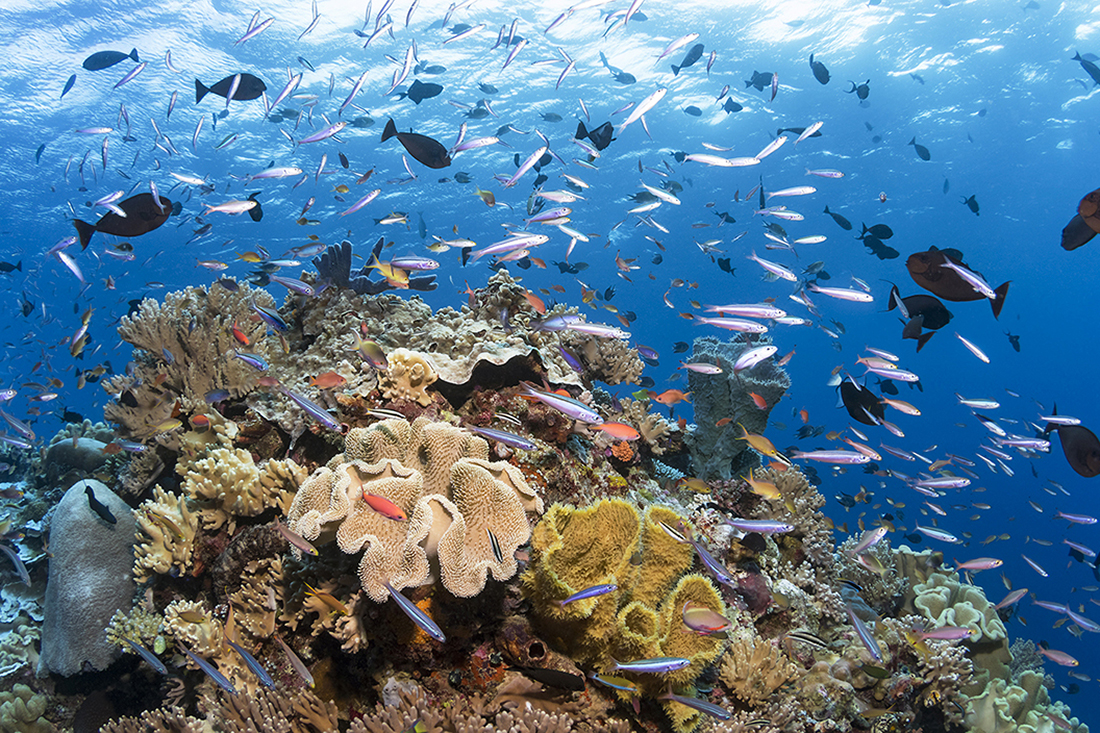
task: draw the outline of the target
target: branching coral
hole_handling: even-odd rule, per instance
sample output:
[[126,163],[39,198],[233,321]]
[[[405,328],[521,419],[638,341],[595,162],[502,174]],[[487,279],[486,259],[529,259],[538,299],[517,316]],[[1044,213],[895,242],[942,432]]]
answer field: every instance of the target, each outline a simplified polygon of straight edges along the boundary
[[[388,581],[397,589],[423,584],[429,577],[429,557],[439,557],[443,583],[454,594],[467,597],[480,593],[490,572],[500,581],[516,573],[515,551],[531,534],[525,510],[540,512],[543,506],[518,469],[508,463],[489,463],[487,442],[451,425],[420,418],[413,422],[389,419],[366,429],[353,429],[347,437],[346,451],[309,477],[296,495],[287,519],[292,528],[310,540],[330,541],[334,535],[340,550],[351,555],[365,549],[358,571],[364,591],[378,603],[389,597],[383,583]],[[380,496],[402,508],[409,520],[397,522],[378,513],[363,496]],[[491,531],[500,549],[500,560],[495,557],[490,538]]]
[[266,325],[251,319],[250,302],[270,308],[275,304],[268,292],[242,285],[236,293],[220,286],[192,287],[168,293],[163,304],[148,298],[142,301],[137,314],[121,317],[118,330],[121,337],[141,350],[136,354],[137,368],[132,376],[119,375],[101,382],[111,396],[127,392],[133,400],[110,402],[103,412],[109,421],[122,425],[132,435],[151,435],[154,428],[169,416],[176,396],[180,397],[186,410],[198,410],[205,406],[204,395],[214,390],[227,390],[232,397],[240,397],[254,388],[260,372],[234,356],[239,346],[232,333],[233,324],[251,341],[250,351],[266,357],[268,340],[263,338]]
[[660,415],[649,411],[649,401],[624,398],[619,400],[622,410],[620,421],[635,427],[641,435],[642,440],[652,454],[657,455],[663,455],[665,451],[665,439],[678,430],[677,426]]

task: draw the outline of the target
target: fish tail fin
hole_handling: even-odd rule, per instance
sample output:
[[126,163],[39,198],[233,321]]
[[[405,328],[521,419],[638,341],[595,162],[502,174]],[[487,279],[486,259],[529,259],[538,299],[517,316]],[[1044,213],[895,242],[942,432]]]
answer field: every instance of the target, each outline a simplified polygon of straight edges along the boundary
[[829,209],[828,205],[826,205],[823,213],[829,214],[831,213]]
[[78,232],[82,250],[86,249],[91,237],[96,232],[96,226],[75,218],[73,222]]
[[995,318],[998,318],[1003,306],[1011,281],[1007,281],[993,291],[995,292],[996,298],[990,301],[993,312]]
[[909,145],[915,145],[915,136],[906,144]]
[[385,125],[381,139],[382,143],[386,141],[397,134],[397,129],[391,117]]
[[196,79],[195,81],[196,95],[196,104],[200,103],[201,101],[206,95],[210,90],[206,86],[202,84],[200,80]]
[[745,87],[748,88],[752,86],[752,84],[751,80],[746,80],[745,83]]
[[130,52],[129,56],[135,63],[140,63],[140,58],[139,60],[138,52],[136,48],[132,48],[131,52]]
[[1079,51],[1075,52],[1075,56],[1071,59],[1076,61],[1080,61],[1083,59],[1080,55]]
[[578,126],[575,135],[576,139],[583,139],[588,137],[588,132],[585,126],[583,121],[578,121]]
[[681,67],[679,67],[675,65],[671,65],[671,69],[674,74],[674,76],[678,75],[678,73]]
[[934,336],[936,332],[934,331],[928,331],[917,338],[917,347],[916,351],[919,352],[932,336]]
[[15,269],[21,272],[23,271],[22,265],[23,263],[21,259],[16,265]]

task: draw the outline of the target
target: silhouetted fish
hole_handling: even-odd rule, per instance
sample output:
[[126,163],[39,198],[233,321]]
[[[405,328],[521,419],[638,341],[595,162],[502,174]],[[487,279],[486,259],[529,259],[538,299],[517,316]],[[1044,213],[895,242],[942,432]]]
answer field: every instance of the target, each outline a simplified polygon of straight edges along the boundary
[[[239,101],[247,101],[259,98],[266,89],[265,83],[256,76],[246,73],[241,73],[237,89],[234,93],[232,99]],[[196,104],[200,103],[203,98],[209,93],[224,97],[228,95],[234,79],[238,75],[231,75],[221,80],[212,86],[207,88],[200,80],[195,79],[196,95]]]
[[1020,340],[1020,336],[1011,334],[1010,332],[1006,332],[1006,336],[1007,336],[1010,343],[1015,350],[1015,351],[1019,352],[1021,351]]
[[773,73],[771,72],[759,72],[754,70],[750,80],[745,80],[746,88],[753,87],[759,91],[763,91],[771,84]]
[[980,215],[979,210],[979,205],[976,199],[976,195],[973,195],[968,198],[964,197],[961,202],[968,207],[971,211],[977,215]]
[[154,230],[164,224],[173,209],[173,203],[163,196],[159,197],[160,206],[155,202],[151,193],[142,193],[116,204],[127,216],[123,217],[113,212],[108,212],[94,225],[78,219],[72,220],[79,234],[82,249],[86,248],[92,236],[96,231],[122,237],[136,237]]
[[113,66],[128,58],[136,62],[140,63],[137,50],[135,48],[128,54],[116,51],[102,51],[94,53],[85,59],[82,65],[86,70],[93,71],[102,70]]
[[917,154],[923,161],[930,161],[930,151],[924,146],[916,143],[914,136],[908,144],[913,145]]
[[858,85],[852,81],[848,82],[853,86],[850,90],[845,90],[846,93],[856,93],[858,98],[861,100],[866,100],[869,95],[869,79],[863,83]]
[[679,66],[674,65],[670,66],[675,76],[678,75],[679,71],[692,66],[700,59],[704,50],[704,45],[700,43],[691,47],[687,53]]
[[727,113],[727,114],[740,111],[744,109],[743,105],[736,102],[731,98],[727,97],[721,108]]
[[602,151],[613,141],[613,137],[614,129],[610,121],[603,123],[598,127],[591,130],[587,130],[583,121],[579,121],[577,130],[574,137],[577,139],[588,139],[596,149]]
[[406,92],[399,93],[399,99],[408,98],[418,105],[425,99],[432,98],[439,95],[444,90],[443,86],[435,83],[423,83],[415,79]]
[[1081,57],[1080,53],[1076,52],[1072,60],[1078,61],[1082,67],[1094,81],[1096,84],[1100,84],[1100,68],[1093,62]]
[[402,133],[397,131],[395,124],[391,118],[387,122],[380,141],[384,142],[392,137],[396,137],[409,153],[417,160],[429,168],[438,169],[450,166],[451,160],[446,149],[441,143],[427,136],[414,133]]
[[829,210],[827,204],[823,212],[831,216],[838,226],[845,230],[852,230],[852,224],[844,217]]
[[830,79],[830,75],[828,70],[822,62],[814,60],[814,54],[811,54],[809,58],[809,63],[814,76],[820,84],[824,85],[828,83]]

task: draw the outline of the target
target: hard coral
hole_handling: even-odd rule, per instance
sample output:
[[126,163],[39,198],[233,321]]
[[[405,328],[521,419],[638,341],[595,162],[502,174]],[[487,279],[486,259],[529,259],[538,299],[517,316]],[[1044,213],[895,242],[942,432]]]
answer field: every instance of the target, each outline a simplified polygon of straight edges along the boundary
[[387,354],[388,368],[379,374],[379,384],[383,397],[388,400],[400,399],[414,401],[423,406],[431,405],[432,398],[426,390],[440,378],[430,356],[399,347]]

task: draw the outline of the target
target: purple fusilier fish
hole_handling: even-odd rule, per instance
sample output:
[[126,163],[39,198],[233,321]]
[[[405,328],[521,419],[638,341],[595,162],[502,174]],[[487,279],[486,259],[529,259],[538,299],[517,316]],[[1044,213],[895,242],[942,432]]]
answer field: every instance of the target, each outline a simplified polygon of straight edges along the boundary
[[726,520],[726,523],[743,532],[753,532],[763,534],[770,534],[791,532],[794,528],[793,525],[784,522],[771,520],[753,520],[747,519],[733,518]]
[[386,581],[384,585],[403,612],[420,628],[433,638],[442,643],[446,641],[445,635],[436,623],[411,601],[396,590]]
[[496,429],[473,426],[465,426],[467,430],[495,441],[503,443],[511,447],[526,450],[532,450],[536,448],[536,444],[529,440],[513,433]]
[[881,663],[883,659],[877,643],[870,631],[861,619],[857,616],[849,605],[846,605],[846,609],[850,622],[855,630],[856,634],[874,660]]
[[523,383],[524,395],[534,398],[572,418],[590,424],[601,424],[605,421],[595,410],[581,402],[569,397],[539,390],[529,383]]
[[689,659],[677,657],[659,657],[626,662],[615,662],[614,669],[620,671],[642,673],[666,673],[685,668],[691,664]]
[[283,387],[282,391],[289,398],[301,409],[328,429],[341,432],[341,424],[335,420],[327,410],[303,396],[294,392],[287,388]]
[[725,566],[716,558],[699,542],[687,536],[687,531],[682,522],[677,530],[663,522],[659,522],[660,526],[671,537],[678,542],[691,545],[696,551],[701,561],[720,583],[735,588],[734,582]]
[[249,669],[252,671],[264,686],[270,689],[275,689],[275,682],[267,671],[251,653],[236,643],[226,638],[225,640],[244,660]]
[[613,584],[599,584],[583,589],[563,600],[557,602],[563,608],[568,604],[575,601],[591,598],[611,593],[617,591],[617,585]]

